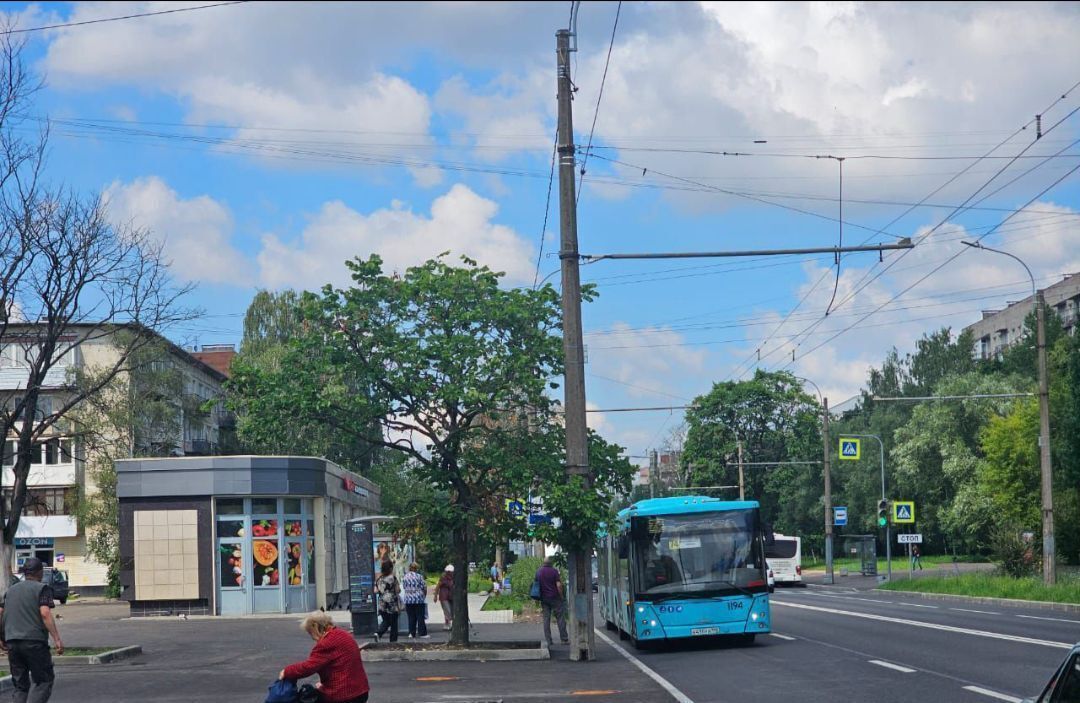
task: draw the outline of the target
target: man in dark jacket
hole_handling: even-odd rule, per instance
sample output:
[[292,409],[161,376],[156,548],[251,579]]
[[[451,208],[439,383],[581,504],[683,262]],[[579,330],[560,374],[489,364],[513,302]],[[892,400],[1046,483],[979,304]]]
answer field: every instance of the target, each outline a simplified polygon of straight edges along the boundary
[[554,567],[552,559],[546,559],[536,573],[535,578],[540,586],[544,636],[548,646],[552,645],[552,638],[550,625],[551,617],[555,615],[562,645],[569,643],[566,621],[566,611],[564,590],[560,571]]
[[[25,579],[10,586],[0,604],[0,649],[7,652],[14,689],[14,702],[19,703],[46,703],[50,698],[55,677],[49,643],[51,634],[58,655],[63,655],[64,647],[52,614],[53,594],[50,587],[42,583],[43,564],[38,558],[28,558],[21,567]],[[31,692],[31,677],[35,686]]]

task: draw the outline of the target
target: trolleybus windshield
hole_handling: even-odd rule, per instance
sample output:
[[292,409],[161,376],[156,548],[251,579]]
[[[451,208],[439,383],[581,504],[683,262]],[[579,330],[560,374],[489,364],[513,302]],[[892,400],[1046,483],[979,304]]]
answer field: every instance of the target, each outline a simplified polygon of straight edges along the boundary
[[761,539],[758,532],[756,511],[739,510],[710,513],[680,514],[633,518],[637,528],[632,530],[634,548],[636,591],[640,596],[649,597],[664,594],[685,594],[690,597],[747,591],[765,586]]

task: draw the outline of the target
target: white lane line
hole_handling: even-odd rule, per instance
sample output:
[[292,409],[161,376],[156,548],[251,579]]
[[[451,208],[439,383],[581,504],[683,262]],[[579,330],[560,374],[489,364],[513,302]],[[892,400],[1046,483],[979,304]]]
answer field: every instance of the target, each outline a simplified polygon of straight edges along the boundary
[[777,633],[770,633],[771,636],[784,640],[789,641],[795,641],[797,638]]
[[970,685],[962,688],[966,690],[993,698],[1011,703],[1022,703],[1022,699],[1012,696],[976,686]]
[[972,609],[954,608],[949,608],[950,610],[962,612],[976,613],[981,614],[1000,615],[1000,612],[985,611]]
[[1045,617],[1033,616],[1021,615],[1017,614],[1016,617],[1020,618],[1050,621],[1073,623],[1080,623],[1080,620],[1075,620],[1060,618]]
[[1017,636],[994,632],[964,628],[934,623],[904,619],[873,614],[778,601],[773,601],[771,605],[795,608],[878,621],[887,622],[962,634],[966,634],[1008,641],[1038,645],[1062,649],[1071,649],[1074,644],[1068,643]]
[[904,605],[909,607],[913,607],[933,609],[938,609],[938,606],[918,604],[902,602],[900,602],[899,605]]
[[883,604],[896,604],[896,601],[890,601],[865,598],[817,593],[811,593],[814,595],[820,597],[833,598],[869,602]]
[[878,660],[869,660],[869,663],[873,664],[904,673],[913,673],[917,670],[914,669],[894,664],[889,662]]
[[691,699],[663,677],[614,642],[599,629],[595,629],[594,633],[637,668],[668,692],[679,703],[694,703]]

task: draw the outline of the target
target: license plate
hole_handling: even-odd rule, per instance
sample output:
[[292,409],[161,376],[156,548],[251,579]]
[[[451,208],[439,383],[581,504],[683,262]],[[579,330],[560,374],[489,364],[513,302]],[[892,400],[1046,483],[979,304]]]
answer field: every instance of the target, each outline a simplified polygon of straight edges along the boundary
[[705,628],[695,628],[691,629],[691,636],[706,635],[713,635],[720,634],[720,629],[717,627],[709,627]]

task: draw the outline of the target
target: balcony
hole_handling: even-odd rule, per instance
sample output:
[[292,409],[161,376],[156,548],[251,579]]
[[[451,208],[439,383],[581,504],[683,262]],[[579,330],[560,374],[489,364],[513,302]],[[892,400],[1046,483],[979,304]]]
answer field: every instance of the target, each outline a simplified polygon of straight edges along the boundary
[[[76,468],[74,463],[49,465],[37,464],[31,465],[28,477],[27,485],[31,487],[44,486],[68,486],[76,484]],[[2,475],[2,486],[14,486],[14,476],[11,467],[4,467]]]

